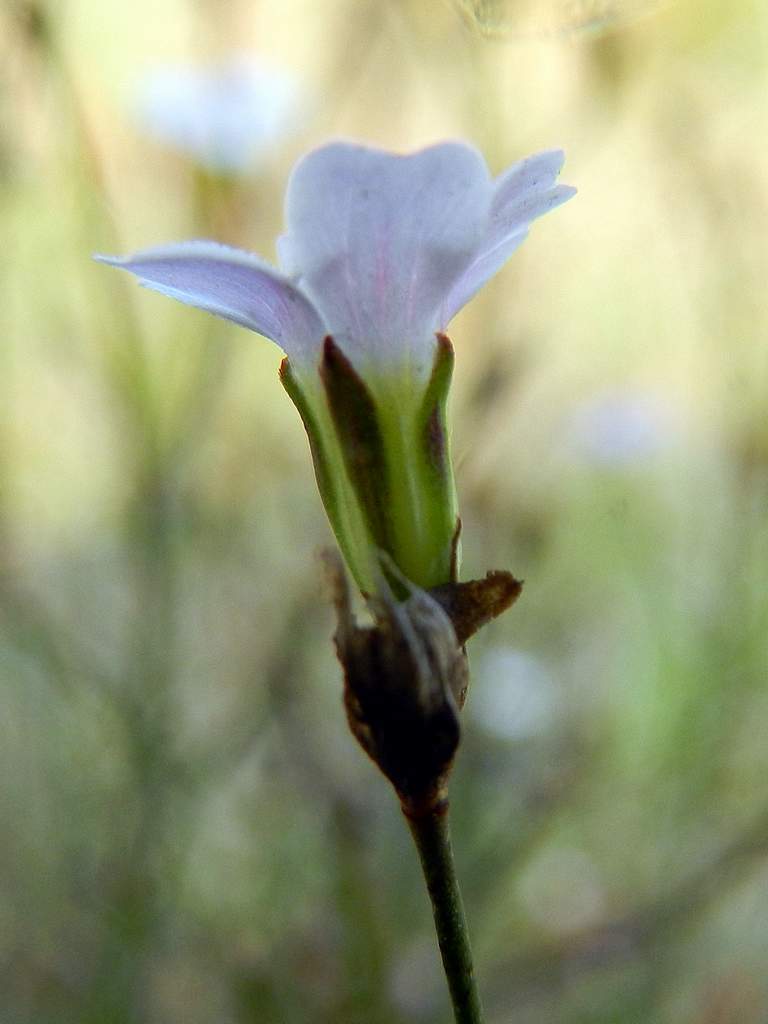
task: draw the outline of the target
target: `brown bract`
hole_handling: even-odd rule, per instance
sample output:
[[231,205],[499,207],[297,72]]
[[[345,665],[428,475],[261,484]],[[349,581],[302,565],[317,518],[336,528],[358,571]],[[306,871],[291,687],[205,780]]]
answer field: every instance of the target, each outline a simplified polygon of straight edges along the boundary
[[337,555],[326,559],[338,622],[335,637],[337,653],[345,674],[344,702],[350,727],[356,739],[396,789],[406,815],[415,818],[434,811],[446,798],[447,781],[460,738],[459,713],[468,690],[468,669],[464,642],[482,626],[508,608],[520,593],[522,584],[507,572],[492,572],[483,580],[447,584],[429,591],[413,587],[408,598],[400,601],[386,591],[366,600],[374,623],[360,626],[353,611],[346,575]]

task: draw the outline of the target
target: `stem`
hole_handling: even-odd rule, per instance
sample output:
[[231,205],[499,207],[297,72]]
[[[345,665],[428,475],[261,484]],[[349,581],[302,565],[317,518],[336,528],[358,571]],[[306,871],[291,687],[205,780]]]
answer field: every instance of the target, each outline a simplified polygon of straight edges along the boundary
[[425,879],[431,900],[436,930],[444,968],[452,1000],[456,1024],[483,1024],[483,1014],[479,994],[474,975],[468,930],[451,848],[448,818],[448,801],[444,800],[419,817],[407,817],[419,854]]

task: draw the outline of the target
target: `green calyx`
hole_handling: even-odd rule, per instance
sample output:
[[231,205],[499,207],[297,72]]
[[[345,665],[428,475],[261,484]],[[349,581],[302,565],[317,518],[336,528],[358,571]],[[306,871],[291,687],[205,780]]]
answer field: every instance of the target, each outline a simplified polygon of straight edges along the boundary
[[299,382],[286,359],[281,366],[280,379],[301,415],[309,440],[319,491],[344,557],[363,593],[374,593],[390,558],[399,573],[420,587],[427,588],[455,581],[457,573],[458,521],[446,416],[447,397],[453,369],[453,349],[447,336],[439,335],[433,366],[427,383],[416,390],[411,379],[394,375],[365,382],[330,336],[325,340],[318,387]]

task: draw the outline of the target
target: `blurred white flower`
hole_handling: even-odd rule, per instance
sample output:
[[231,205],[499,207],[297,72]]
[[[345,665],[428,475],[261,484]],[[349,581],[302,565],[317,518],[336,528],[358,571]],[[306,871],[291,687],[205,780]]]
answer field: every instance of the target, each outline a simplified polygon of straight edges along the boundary
[[147,70],[139,84],[135,112],[144,130],[155,139],[184,153],[204,167],[215,172],[234,174],[245,172],[256,166],[300,126],[306,111],[307,99],[298,77],[287,70],[272,66],[245,55],[236,55],[226,62],[206,67],[191,65],[164,65]]
[[567,439],[570,450],[579,457],[602,465],[621,467],[650,457],[667,447],[672,437],[672,427],[670,411],[659,395],[650,392],[634,391],[619,391],[594,396],[575,409],[566,425]]
[[561,699],[560,691],[550,671],[538,657],[512,647],[500,645],[486,652],[476,673],[467,707],[474,719],[487,731],[505,740],[520,740],[546,733],[553,725]]

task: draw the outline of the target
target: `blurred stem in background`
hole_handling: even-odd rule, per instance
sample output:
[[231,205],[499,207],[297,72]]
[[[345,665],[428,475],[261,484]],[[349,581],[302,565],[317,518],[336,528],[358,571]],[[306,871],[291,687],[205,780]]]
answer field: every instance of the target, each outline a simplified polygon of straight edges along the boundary
[[[126,560],[133,572],[133,621],[121,665],[111,665],[108,679],[73,642],[62,644],[59,625],[49,622],[45,608],[28,602],[5,562],[2,583],[3,610],[14,622],[17,642],[27,637],[37,656],[46,659],[51,676],[78,686],[89,680],[100,684],[101,694],[119,715],[134,786],[120,810],[131,821],[128,845],[114,852],[100,906],[102,946],[90,965],[90,980],[83,1004],[84,1021],[134,1024],[148,1019],[150,978],[154,958],[162,945],[172,884],[178,878],[184,844],[168,832],[185,826],[179,798],[191,775],[177,757],[175,679],[178,594],[177,535],[180,523],[179,471],[210,415],[212,395],[220,381],[227,348],[203,343],[196,348],[198,368],[176,416],[167,424],[163,415],[164,392],[154,384],[133,303],[119,280],[109,287],[92,289],[90,307],[98,323],[103,379],[115,403],[122,444],[118,456],[125,463],[125,477],[133,482],[125,522]],[[21,6],[28,45],[39,50],[40,70],[53,82],[62,122],[73,134],[67,145],[80,220],[75,243],[83,253],[93,248],[95,239],[119,247],[104,170],[53,13],[44,2]],[[226,183],[201,180],[195,190],[197,223],[213,223],[230,200]],[[218,364],[213,373],[211,353]]]
[[[298,629],[305,629],[317,607],[317,594],[307,594],[287,620],[283,640],[276,645],[276,657],[283,659],[282,670],[269,672],[265,677],[270,705],[270,719],[278,726],[283,756],[280,769],[295,776],[297,787],[327,809],[330,854],[334,869],[334,892],[340,923],[340,943],[345,972],[345,986],[340,986],[328,1014],[329,1023],[340,1020],[365,1020],[367,1024],[392,1024],[398,1020],[398,1013],[389,996],[386,981],[386,967],[392,951],[372,905],[375,883],[368,861],[371,813],[328,768],[312,740],[314,729],[302,708],[302,684],[306,669],[292,640]],[[299,1008],[296,1015],[297,1024],[306,1020],[306,1010]],[[253,1006],[255,1021],[258,1007]]]
[[[92,308],[116,322],[117,329],[99,332],[111,338],[103,371],[125,425],[129,442],[122,454],[134,483],[125,536],[127,561],[133,568],[134,620],[126,648],[117,701],[122,713],[126,749],[136,787],[130,801],[134,809],[130,842],[114,862],[104,905],[104,945],[94,964],[86,1020],[134,1023],[147,1019],[148,978],[163,922],[162,903],[169,895],[161,890],[175,875],[173,848],[168,836],[169,808],[178,780],[174,764],[174,723],[178,717],[174,699],[174,678],[177,593],[174,539],[176,508],[158,404],[159,394],[153,384],[131,299],[118,287],[105,293],[94,287]],[[79,188],[78,210],[82,211],[82,241],[85,245],[106,229],[116,239],[114,224],[103,215],[111,206],[102,165],[66,54],[52,24],[38,37],[47,48],[47,67],[58,84],[57,97],[65,112],[64,122],[76,131],[74,180]],[[51,16],[41,5],[39,17],[48,22]]]

